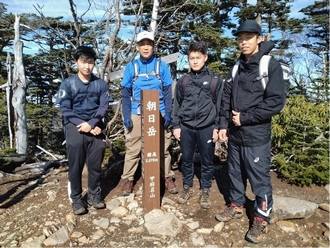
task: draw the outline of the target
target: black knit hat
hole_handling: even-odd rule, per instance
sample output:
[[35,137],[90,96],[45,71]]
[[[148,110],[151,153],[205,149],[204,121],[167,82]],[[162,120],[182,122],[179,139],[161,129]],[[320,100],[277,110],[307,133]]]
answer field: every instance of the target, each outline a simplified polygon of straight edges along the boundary
[[261,35],[262,33],[260,25],[254,20],[247,20],[243,22],[234,33],[235,37],[236,36],[241,32],[257,33],[257,34]]

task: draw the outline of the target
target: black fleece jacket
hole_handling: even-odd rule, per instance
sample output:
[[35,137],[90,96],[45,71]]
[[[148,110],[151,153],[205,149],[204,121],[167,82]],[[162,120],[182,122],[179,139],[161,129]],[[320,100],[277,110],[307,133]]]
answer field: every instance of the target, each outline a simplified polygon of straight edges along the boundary
[[[285,87],[285,83],[283,79],[283,73],[279,62],[272,58],[269,63],[268,74],[269,80],[264,91],[260,80],[256,79],[259,77],[259,62],[262,56],[269,53],[274,46],[274,43],[268,41],[259,43],[259,52],[251,56],[248,62],[244,61],[245,56],[241,53],[239,68],[235,78],[233,80],[230,71],[227,76],[223,93],[220,111],[220,129],[229,129],[228,137],[230,141],[243,146],[260,146],[268,142],[271,137],[271,117],[279,112],[284,108],[286,100]],[[241,126],[235,126],[232,121],[232,110],[240,113],[240,118]]]
[[174,129],[180,128],[182,124],[191,128],[195,128],[197,129],[207,127],[213,125],[215,129],[219,129],[219,121],[221,96],[223,87],[223,82],[220,75],[216,75],[218,79],[215,92],[216,96],[216,101],[213,103],[211,89],[211,79],[216,74],[204,66],[201,70],[197,72],[193,71],[189,72],[189,80],[185,88],[183,85],[183,80],[185,76],[181,77],[176,84],[173,107],[172,110],[172,125]]

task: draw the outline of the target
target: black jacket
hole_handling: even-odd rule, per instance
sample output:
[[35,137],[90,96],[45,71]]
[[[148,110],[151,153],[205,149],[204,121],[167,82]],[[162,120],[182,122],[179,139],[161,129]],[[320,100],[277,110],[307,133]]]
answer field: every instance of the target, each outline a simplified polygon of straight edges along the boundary
[[[180,128],[182,124],[191,128],[202,128],[214,125],[214,129],[219,129],[219,120],[221,96],[223,87],[223,82],[221,76],[204,67],[198,72],[194,72],[192,71],[188,73],[189,77],[189,81],[185,87],[183,87],[183,82],[184,76],[179,79],[176,85],[172,113],[172,125],[174,129]],[[211,80],[214,75],[217,75],[218,79],[215,92],[216,96],[216,101],[213,103],[211,89]]]
[[[227,76],[222,98],[220,116],[220,129],[229,129],[228,137],[230,141],[243,146],[260,146],[268,142],[271,137],[271,117],[279,112],[284,108],[286,100],[285,87],[285,83],[283,79],[283,74],[281,66],[279,62],[272,58],[269,63],[268,74],[269,79],[265,91],[262,87],[260,80],[255,79],[259,76],[259,62],[262,56],[269,53],[274,46],[273,42],[261,42],[259,46],[259,52],[250,57],[248,62],[244,62],[244,55],[241,54],[239,68],[235,79],[233,80],[230,72]],[[232,121],[232,110],[240,113],[240,118],[241,126],[235,126]]]

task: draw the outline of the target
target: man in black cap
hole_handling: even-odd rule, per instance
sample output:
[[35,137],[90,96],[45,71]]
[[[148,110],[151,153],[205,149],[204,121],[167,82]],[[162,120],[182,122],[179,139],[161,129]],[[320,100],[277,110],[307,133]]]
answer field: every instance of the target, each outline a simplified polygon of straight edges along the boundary
[[271,179],[269,174],[270,170],[271,146],[271,117],[281,111],[285,105],[286,98],[285,89],[285,83],[283,79],[283,74],[280,63],[272,58],[269,63],[268,74],[268,81],[265,89],[262,83],[262,78],[259,74],[259,63],[262,56],[268,54],[275,45],[271,42],[263,40],[260,24],[253,20],[247,20],[241,24],[235,33],[237,37],[238,46],[241,52],[238,68],[236,76],[232,76],[233,67],[227,77],[222,98],[220,113],[220,125],[219,138],[222,140],[228,140],[228,168],[230,180],[230,203],[226,210],[215,216],[216,220],[225,222],[243,216],[243,207],[246,201],[245,194],[247,179],[249,180],[253,192],[256,196],[254,206],[254,217],[253,224],[246,235],[246,240],[255,243],[259,243],[262,239],[262,234],[266,231],[266,227],[270,220],[270,214],[273,204]]

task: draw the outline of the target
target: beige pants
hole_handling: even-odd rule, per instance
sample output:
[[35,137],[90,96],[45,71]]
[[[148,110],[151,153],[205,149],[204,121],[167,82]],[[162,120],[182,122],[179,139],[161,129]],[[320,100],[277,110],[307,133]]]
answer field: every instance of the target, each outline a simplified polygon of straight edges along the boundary
[[[125,161],[124,166],[123,173],[121,177],[123,179],[127,179],[133,181],[135,173],[138,167],[141,156],[141,140],[142,136],[141,127],[141,115],[130,115],[133,123],[133,129],[129,132],[125,127],[125,136],[126,140],[125,147],[126,145]],[[171,144],[171,139],[172,133],[168,130],[163,128],[162,123],[161,125],[164,130],[164,152],[160,155],[161,163],[161,175],[166,178],[170,177],[174,177],[174,173],[171,169],[171,156],[169,151],[169,147]]]

